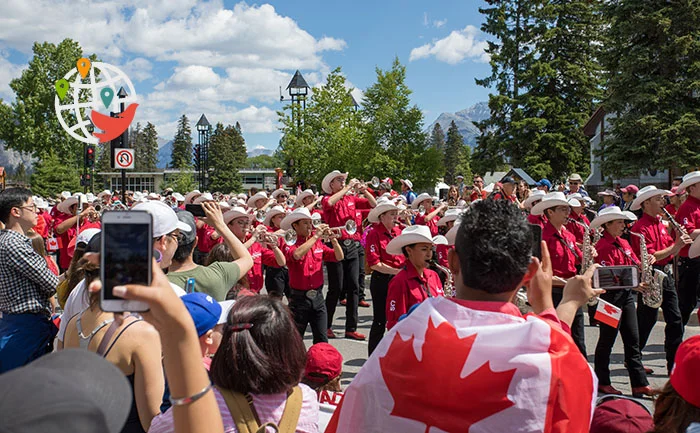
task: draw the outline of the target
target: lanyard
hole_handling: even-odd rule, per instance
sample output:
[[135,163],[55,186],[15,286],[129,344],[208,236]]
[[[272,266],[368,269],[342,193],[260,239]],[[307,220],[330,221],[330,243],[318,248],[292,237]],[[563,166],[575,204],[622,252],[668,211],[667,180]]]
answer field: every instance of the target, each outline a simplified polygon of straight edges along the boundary
[[621,253],[622,251],[623,257],[627,258],[624,260],[628,259],[633,262],[631,263],[636,266],[639,266],[639,262],[635,262],[632,258],[632,257],[627,255],[624,249],[619,245],[617,241],[614,241],[613,244]]
[[555,235],[560,242],[567,248],[571,251],[574,256],[576,260],[580,258],[579,257],[574,248],[569,245],[559,234],[555,234]]

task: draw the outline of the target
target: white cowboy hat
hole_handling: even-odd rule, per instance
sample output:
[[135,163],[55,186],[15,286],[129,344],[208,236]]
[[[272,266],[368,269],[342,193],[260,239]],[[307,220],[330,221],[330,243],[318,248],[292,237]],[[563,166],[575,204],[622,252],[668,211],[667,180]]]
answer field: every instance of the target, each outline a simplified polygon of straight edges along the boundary
[[173,194],[172,192],[172,197],[173,197],[177,200],[175,201],[181,202],[185,200],[185,197],[180,194],[181,193],[175,192]]
[[694,184],[700,182],[700,171],[693,171],[683,176],[682,183],[678,186],[677,193],[680,194],[689,186]]
[[47,202],[40,197],[36,197],[35,199],[34,197],[34,204],[36,205],[37,209],[46,209],[49,207]]
[[370,223],[378,223],[381,215],[388,211],[394,210],[398,210],[397,206],[389,200],[384,198],[380,198],[382,199],[377,200],[376,206],[370,211],[368,215],[368,219]]
[[87,193],[86,196],[86,200],[91,203],[95,201],[96,198],[94,194],[90,193]]
[[495,188],[495,184],[493,183],[489,183],[483,190],[489,193],[493,192],[494,188]]
[[570,206],[563,192],[556,191],[548,193],[542,198],[540,202],[533,206],[530,213],[533,215],[542,215],[545,209],[547,209],[558,206]]
[[206,201],[214,201],[214,199],[211,193],[207,192],[205,192],[197,197],[193,200],[193,204],[200,204]]
[[400,179],[400,181],[401,183],[406,185],[409,189],[412,189],[413,187],[413,185],[411,181],[407,179]]
[[446,237],[442,235],[437,235],[432,238],[433,245],[449,245],[448,241]]
[[280,206],[275,206],[273,207],[267,211],[263,224],[266,226],[270,226],[271,224],[271,219],[275,216],[280,214],[284,214],[287,212]]
[[303,200],[307,197],[311,196],[315,196],[315,194],[311,189],[307,189],[298,194],[295,200],[295,206],[298,207],[302,207],[303,205]]
[[248,197],[247,194],[243,193],[239,193],[236,197],[236,198],[244,200],[244,201],[247,200]]
[[387,245],[386,252],[393,255],[403,255],[402,248],[406,246],[418,243],[433,243],[433,238],[428,227],[424,225],[413,225],[405,228],[399,236],[391,240]]
[[228,202],[222,201],[218,203],[221,209],[224,213],[232,208],[232,207]]
[[330,184],[335,178],[340,177],[347,178],[348,173],[342,173],[338,170],[334,170],[326,175],[323,179],[322,184],[322,189],[326,194],[331,194],[332,192],[330,188]]
[[68,198],[61,202],[56,206],[59,211],[66,214],[71,214],[70,209],[70,207],[78,203],[80,199],[80,194],[76,194]]
[[71,197],[71,195],[70,191],[62,191],[60,195],[61,195],[62,198],[67,199]]
[[253,216],[251,214],[247,213],[245,209],[241,207],[234,207],[222,215],[225,223],[227,224],[236,218],[245,217],[252,219]]
[[425,201],[426,200],[430,200],[432,204],[433,199],[431,195],[426,193],[420,193],[413,201],[411,205],[412,209],[417,209],[421,203]]
[[271,197],[276,199],[278,195],[283,194],[283,193],[286,194],[287,192],[285,189],[281,188],[278,189],[272,192]]
[[601,210],[596,218],[591,221],[590,228],[595,228],[599,227],[608,222],[616,220],[637,220],[636,216],[630,212],[623,212],[619,207],[615,206],[611,206]]
[[700,236],[694,240],[689,249],[688,256],[692,259],[696,258],[700,256]]
[[540,200],[547,194],[542,190],[535,190],[530,192],[530,194],[527,199],[526,198],[523,202],[523,206],[524,204],[525,208],[530,209],[533,205],[531,204],[535,201]]
[[201,192],[198,190],[193,190],[185,195],[185,201],[184,199],[185,204],[192,204],[193,200],[200,196]]
[[96,196],[100,198],[106,195],[110,196],[113,194],[108,190],[104,190]]
[[151,200],[160,200],[160,196],[158,194],[154,193],[149,193],[147,196],[148,199]]
[[636,197],[633,201],[629,209],[634,211],[641,209],[641,204],[645,201],[653,197],[658,196],[662,196],[670,194],[671,192],[667,190],[659,189],[652,185],[643,188],[638,191]]
[[583,206],[583,204],[578,199],[569,197],[568,199],[567,197],[567,201],[569,205],[569,206],[577,208]]
[[295,210],[287,215],[282,221],[280,225],[282,230],[286,231],[292,229],[292,223],[300,220],[307,219],[313,219],[308,209],[304,207],[295,209]]
[[448,242],[448,245],[452,246],[455,245],[456,236],[459,229],[460,222],[458,220],[451,229],[447,232],[445,236]]
[[458,209],[448,209],[445,213],[445,215],[437,222],[437,226],[445,226],[448,222],[457,220],[457,219],[461,214],[462,210]]
[[266,192],[262,191],[260,191],[248,199],[246,203],[249,208],[255,208],[255,203],[257,200],[264,199],[267,201],[268,199]]

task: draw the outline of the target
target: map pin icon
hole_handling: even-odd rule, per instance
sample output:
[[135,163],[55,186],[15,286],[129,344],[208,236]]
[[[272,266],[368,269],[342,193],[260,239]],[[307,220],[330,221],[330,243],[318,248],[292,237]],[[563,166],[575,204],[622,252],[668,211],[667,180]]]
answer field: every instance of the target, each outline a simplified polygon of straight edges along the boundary
[[63,100],[69,88],[69,82],[65,79],[61,79],[56,81],[55,85],[55,89],[60,99]]
[[91,61],[87,58],[82,58],[77,61],[77,67],[78,71],[82,77],[82,78],[86,78],[87,75],[91,67]]
[[114,91],[110,88],[108,87],[101,89],[100,94],[102,101],[106,108],[109,108],[114,96]]

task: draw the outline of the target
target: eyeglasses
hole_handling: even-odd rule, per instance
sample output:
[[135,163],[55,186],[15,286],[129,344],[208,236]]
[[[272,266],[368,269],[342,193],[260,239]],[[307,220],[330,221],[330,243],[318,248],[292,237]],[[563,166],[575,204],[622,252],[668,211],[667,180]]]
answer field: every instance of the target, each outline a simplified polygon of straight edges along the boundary
[[33,205],[21,206],[17,206],[17,208],[24,209],[28,209],[34,211],[32,212],[36,212],[37,211],[37,207],[36,204],[31,204]]

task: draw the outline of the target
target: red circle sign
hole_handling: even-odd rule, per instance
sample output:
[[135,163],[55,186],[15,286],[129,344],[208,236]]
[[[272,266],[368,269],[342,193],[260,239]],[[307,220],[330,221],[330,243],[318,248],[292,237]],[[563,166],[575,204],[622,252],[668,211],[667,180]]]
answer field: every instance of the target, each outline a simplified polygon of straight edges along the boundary
[[132,153],[128,150],[121,150],[117,152],[115,157],[118,168],[126,168],[130,167],[133,163],[133,157]]

